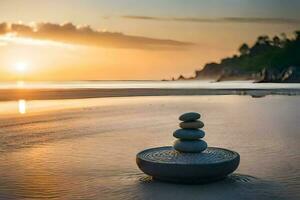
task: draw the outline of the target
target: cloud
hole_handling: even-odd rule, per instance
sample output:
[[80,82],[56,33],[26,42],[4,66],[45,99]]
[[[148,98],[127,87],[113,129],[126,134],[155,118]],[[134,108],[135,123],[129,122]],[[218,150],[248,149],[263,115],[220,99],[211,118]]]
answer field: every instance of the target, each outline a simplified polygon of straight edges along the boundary
[[170,18],[155,17],[149,16],[141,16],[129,15],[125,15],[127,16],[122,16],[123,18],[132,19],[148,20],[165,20],[163,21],[167,20],[170,20]]
[[144,20],[148,20],[169,21],[175,21],[186,22],[207,23],[255,23],[276,24],[300,24],[300,20],[299,19],[281,18],[269,18],[249,17],[244,17],[246,18],[240,17],[235,17],[215,18],[202,18],[182,17],[183,18],[177,17],[160,17],[148,16],[143,16],[127,15],[121,17],[127,19]]
[[194,44],[193,43],[177,41],[176,40],[162,39],[153,38],[127,35],[122,33],[114,32],[99,31],[94,29],[89,26],[76,26],[71,23],[58,24],[52,23],[40,23],[33,25],[29,25],[13,23],[12,24],[4,23],[0,23],[0,35],[8,34],[9,33],[13,33],[20,37],[25,37],[33,39],[46,40],[50,40],[58,42],[62,42],[72,44],[86,45],[93,46],[101,47],[120,48],[143,49],[164,50],[178,50],[186,48]]

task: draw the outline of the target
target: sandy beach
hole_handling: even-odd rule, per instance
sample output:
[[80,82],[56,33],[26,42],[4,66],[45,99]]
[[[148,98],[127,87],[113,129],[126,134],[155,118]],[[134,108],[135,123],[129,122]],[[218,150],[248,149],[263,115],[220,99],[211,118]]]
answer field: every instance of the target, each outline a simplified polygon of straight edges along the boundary
[[268,95],[300,95],[300,89],[296,89],[286,88],[283,89],[279,88],[271,89],[239,89],[235,88],[231,89],[179,89],[157,88],[134,88],[122,89],[118,88],[106,89],[94,89],[89,88],[85,89],[0,89],[0,101],[7,101],[23,99],[32,100],[44,100],[67,99],[79,99],[90,98],[113,97],[124,97],[147,96],[185,96],[212,95],[249,95],[255,97],[262,97]]
[[71,99],[99,98],[108,97],[126,97],[149,96],[188,96],[211,95],[247,95],[255,97],[263,97],[269,95],[300,95],[300,84],[261,83],[253,83],[253,81],[231,81],[219,82],[195,80],[189,81],[76,81],[54,82],[16,82],[2,83],[0,86],[0,101],[14,101],[22,99],[27,100],[48,100]]
[[[299,184],[300,179],[299,162],[299,108],[300,96],[269,96],[259,99],[248,96],[226,95],[228,96],[178,96],[156,97],[123,97],[92,99],[25,101],[25,112],[20,114],[19,101],[0,102],[0,199],[145,199],[197,199],[201,198],[210,199],[299,199]],[[205,124],[206,140],[210,146],[224,147],[239,152],[241,156],[241,164],[237,171],[228,178],[220,182],[204,185],[185,185],[164,183],[153,181],[139,170],[134,162],[136,153],[146,148],[172,145],[174,139],[171,133],[178,128],[178,114],[187,111],[197,111],[202,113]]]

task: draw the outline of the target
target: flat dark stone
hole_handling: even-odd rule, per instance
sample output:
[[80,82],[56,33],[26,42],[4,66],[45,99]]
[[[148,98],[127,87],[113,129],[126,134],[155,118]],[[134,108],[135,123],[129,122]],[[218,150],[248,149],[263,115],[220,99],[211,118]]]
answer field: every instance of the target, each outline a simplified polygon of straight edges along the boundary
[[202,121],[196,120],[197,121],[186,122],[182,122],[178,125],[182,128],[185,129],[199,129],[204,127],[204,123]]
[[185,129],[180,129],[176,130],[173,134],[173,136],[179,139],[189,140],[193,140],[203,138],[205,136],[205,132],[203,130]]
[[143,151],[137,154],[136,161],[139,168],[145,173],[151,176],[155,179],[165,181],[179,183],[203,183],[215,181],[222,179],[237,169],[240,161],[240,157],[238,153],[225,149],[212,147],[208,147],[207,149],[200,153],[181,153],[177,151],[171,146],[162,147],[149,149]]
[[190,121],[194,121],[200,118],[202,116],[198,113],[194,112],[190,112],[182,114],[179,118],[180,121],[186,121],[184,122]]
[[199,153],[203,151],[207,148],[207,143],[205,141],[201,140],[176,140],[174,143],[174,149],[180,152],[189,153]]

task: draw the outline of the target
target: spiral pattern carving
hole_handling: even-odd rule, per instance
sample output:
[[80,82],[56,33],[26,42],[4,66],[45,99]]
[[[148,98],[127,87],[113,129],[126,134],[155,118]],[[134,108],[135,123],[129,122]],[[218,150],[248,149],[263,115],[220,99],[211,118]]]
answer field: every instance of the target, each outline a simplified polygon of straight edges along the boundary
[[170,146],[166,146],[168,147],[163,147],[150,149],[140,152],[137,156],[141,159],[152,162],[158,163],[181,164],[212,164],[220,162],[224,162],[229,161],[236,158],[238,155],[234,152],[225,149],[210,147],[205,150],[201,153],[181,153],[177,151],[172,147]]

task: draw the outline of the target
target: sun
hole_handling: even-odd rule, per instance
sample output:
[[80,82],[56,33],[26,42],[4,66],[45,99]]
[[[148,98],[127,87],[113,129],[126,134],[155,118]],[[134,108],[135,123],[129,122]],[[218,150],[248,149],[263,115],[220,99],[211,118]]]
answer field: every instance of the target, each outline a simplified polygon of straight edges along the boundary
[[22,73],[26,71],[28,67],[28,64],[24,62],[19,62],[15,64],[15,70]]

